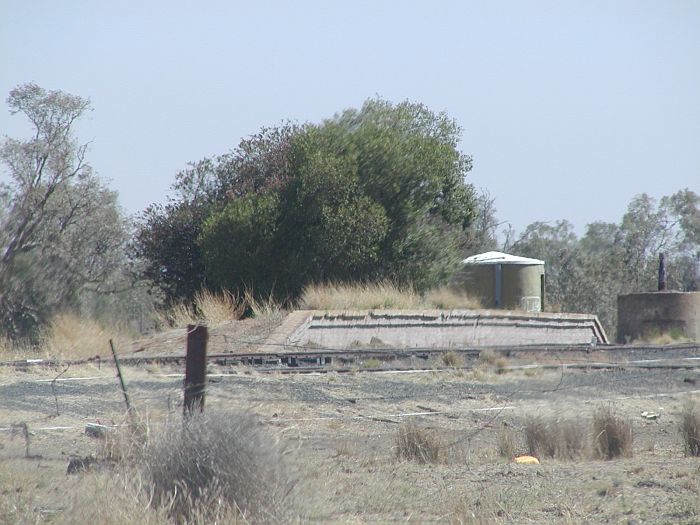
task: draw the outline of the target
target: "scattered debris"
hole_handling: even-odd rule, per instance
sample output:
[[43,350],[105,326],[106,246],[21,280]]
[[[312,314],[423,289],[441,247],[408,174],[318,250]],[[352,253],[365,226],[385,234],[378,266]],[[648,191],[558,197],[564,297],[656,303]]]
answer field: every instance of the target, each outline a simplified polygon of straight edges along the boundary
[[68,465],[66,474],[68,475],[77,473],[89,470],[97,463],[97,459],[93,456],[90,455],[82,458],[74,458],[70,460]]
[[110,427],[99,423],[87,423],[85,427],[85,434],[90,437],[97,438],[104,438],[106,434],[110,429]]

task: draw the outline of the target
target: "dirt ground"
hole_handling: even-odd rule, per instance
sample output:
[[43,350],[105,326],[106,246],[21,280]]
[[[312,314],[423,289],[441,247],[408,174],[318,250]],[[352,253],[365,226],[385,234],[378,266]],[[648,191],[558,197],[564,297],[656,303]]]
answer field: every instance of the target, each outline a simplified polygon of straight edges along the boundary
[[[278,313],[257,318],[252,318],[236,321],[228,321],[209,328],[209,334],[208,353],[212,354],[259,351],[261,343],[265,341],[284,320],[286,312],[278,312]],[[186,343],[186,332],[182,329],[172,329],[133,341],[123,352],[124,356],[133,355],[164,356],[184,354]]]
[[[271,432],[284,437],[294,473],[299,479],[299,515],[302,523],[640,523],[700,523],[700,458],[685,458],[678,430],[679,414],[688,400],[700,401],[698,370],[632,370],[628,371],[530,370],[501,373],[486,366],[474,371],[453,370],[406,373],[366,373],[303,375],[258,374],[254,370],[211,368],[205,410],[224,414],[232,409],[254,412]],[[99,441],[85,434],[86,423],[118,424],[124,422],[124,402],[113,368],[104,364],[100,368],[0,370],[0,495],[13,505],[0,505],[0,523],[12,523],[16,505],[25,504],[37,522],[47,522],[63,508],[67,488],[66,468],[70,459],[94,453]],[[504,435],[514,438],[513,454],[525,452],[522,429],[526,417],[536,415],[572,418],[580,422],[588,440],[592,413],[602,406],[612,408],[618,415],[632,419],[634,434],[633,457],[608,461],[595,459],[587,452],[579,459],[564,461],[543,458],[540,465],[517,465],[498,451]],[[159,365],[124,370],[132,404],[150,420],[154,432],[166,417],[178,417],[182,410],[182,370]],[[397,430],[409,421],[438,435],[447,453],[439,464],[420,464],[396,459]],[[643,410],[660,414],[656,421],[641,418]]]

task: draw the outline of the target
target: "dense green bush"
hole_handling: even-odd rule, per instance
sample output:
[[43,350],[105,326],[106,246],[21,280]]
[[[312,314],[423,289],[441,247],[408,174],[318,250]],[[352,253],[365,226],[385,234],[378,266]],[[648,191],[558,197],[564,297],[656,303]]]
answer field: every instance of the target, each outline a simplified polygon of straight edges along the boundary
[[[397,105],[381,100],[368,100],[360,110],[348,110],[318,125],[290,126],[266,129],[242,143],[233,153],[214,159],[205,159],[179,175],[176,187],[180,193],[179,200],[164,208],[150,208],[146,214],[135,247],[146,264],[145,272],[171,299],[186,298],[203,285],[234,290],[253,289],[256,294],[294,300],[307,283],[323,281],[364,281],[389,280],[423,290],[445,282],[454,270],[468,235],[474,208],[473,190],[465,181],[472,160],[457,150],[460,128],[443,113],[436,114],[422,105],[405,102]],[[182,232],[197,236],[198,248],[181,249],[187,241]],[[187,210],[185,225],[181,227],[183,210]],[[187,253],[189,260],[182,262],[181,253]]]

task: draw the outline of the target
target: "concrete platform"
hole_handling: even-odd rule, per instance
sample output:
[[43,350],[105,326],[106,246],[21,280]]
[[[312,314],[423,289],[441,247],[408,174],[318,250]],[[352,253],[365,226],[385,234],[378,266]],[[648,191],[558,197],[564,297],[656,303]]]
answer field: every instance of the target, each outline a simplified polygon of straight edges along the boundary
[[481,347],[502,345],[565,344],[588,344],[594,341],[599,344],[608,344],[608,339],[596,315],[561,313],[534,313],[498,310],[425,310],[417,311],[395,310],[372,310],[368,311],[297,311],[290,314],[283,324],[267,339],[261,348],[269,351],[271,347],[302,347],[336,349],[396,347],[401,348],[426,348]]

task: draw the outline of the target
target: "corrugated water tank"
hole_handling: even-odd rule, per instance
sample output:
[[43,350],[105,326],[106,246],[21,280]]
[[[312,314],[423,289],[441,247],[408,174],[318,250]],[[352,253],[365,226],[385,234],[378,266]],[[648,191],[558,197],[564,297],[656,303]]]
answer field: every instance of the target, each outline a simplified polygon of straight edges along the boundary
[[541,312],[544,304],[545,280],[544,261],[493,251],[468,257],[462,261],[462,268],[455,277],[452,284],[479,298],[483,308],[494,308],[535,312]]

